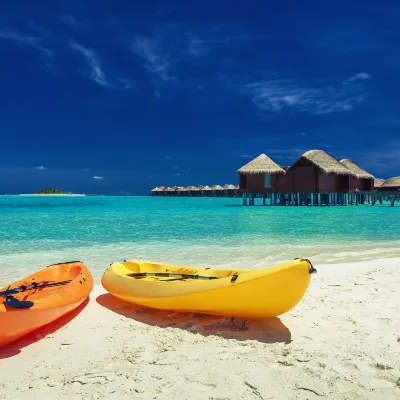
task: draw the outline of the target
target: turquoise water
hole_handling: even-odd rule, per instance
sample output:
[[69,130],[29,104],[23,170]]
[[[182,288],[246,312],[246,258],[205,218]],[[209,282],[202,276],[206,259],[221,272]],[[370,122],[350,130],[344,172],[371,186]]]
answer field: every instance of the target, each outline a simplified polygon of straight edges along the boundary
[[0,196],[0,285],[51,263],[73,260],[82,260],[93,269],[94,276],[98,278],[112,261],[127,259],[149,259],[154,261],[203,266],[238,266],[259,268],[298,257],[307,257],[317,264],[400,256],[400,207],[377,206],[339,207],[241,207],[241,199],[219,198],[82,197]]

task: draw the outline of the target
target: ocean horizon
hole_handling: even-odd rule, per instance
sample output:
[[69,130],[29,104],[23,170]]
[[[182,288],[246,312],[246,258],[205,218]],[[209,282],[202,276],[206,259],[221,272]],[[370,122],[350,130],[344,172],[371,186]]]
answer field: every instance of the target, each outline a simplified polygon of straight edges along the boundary
[[314,264],[351,262],[400,256],[400,216],[399,207],[361,205],[357,206],[313,207],[242,207],[242,198],[191,198],[135,196],[8,196],[0,196],[0,285],[4,285],[53,263],[75,260],[83,261],[90,267],[97,281],[111,262],[127,259],[143,259],[166,263],[185,265],[245,268],[264,268],[299,257],[309,258]]

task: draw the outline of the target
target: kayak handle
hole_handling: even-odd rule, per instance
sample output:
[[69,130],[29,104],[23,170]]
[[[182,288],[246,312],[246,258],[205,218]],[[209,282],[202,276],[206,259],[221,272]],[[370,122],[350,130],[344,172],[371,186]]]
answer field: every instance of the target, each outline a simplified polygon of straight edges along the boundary
[[317,271],[314,267],[309,259],[301,258],[296,258],[293,260],[299,260],[297,259],[307,261],[310,267],[309,272],[311,274],[317,273]]

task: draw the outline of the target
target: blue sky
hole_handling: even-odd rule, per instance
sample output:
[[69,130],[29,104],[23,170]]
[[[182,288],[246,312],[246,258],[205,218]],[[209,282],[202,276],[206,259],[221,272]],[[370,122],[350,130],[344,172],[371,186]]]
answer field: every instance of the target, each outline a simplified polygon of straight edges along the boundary
[[258,154],[265,153],[283,166],[291,164],[301,153],[309,149],[324,149],[338,158],[351,158],[376,176],[386,178],[400,174],[400,53],[400,3],[393,1],[306,1],[239,2],[217,1],[188,2],[180,1],[30,1],[19,0],[0,4],[0,193],[27,192],[49,186],[77,192],[123,194],[145,194],[156,185],[189,185],[237,183],[236,170]]

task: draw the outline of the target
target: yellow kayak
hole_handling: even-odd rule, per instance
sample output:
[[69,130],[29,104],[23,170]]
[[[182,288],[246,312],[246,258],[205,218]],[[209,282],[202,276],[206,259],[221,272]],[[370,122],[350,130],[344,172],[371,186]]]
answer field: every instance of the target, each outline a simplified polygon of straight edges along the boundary
[[236,270],[201,268],[169,265],[144,261],[126,261],[122,263],[114,262],[105,272],[101,281],[104,288],[114,296],[122,300],[152,308],[159,309],[246,318],[272,318],[287,312],[297,305],[303,297],[310,283],[310,274],[316,271],[308,259],[296,259],[293,261],[263,269],[240,269]]

